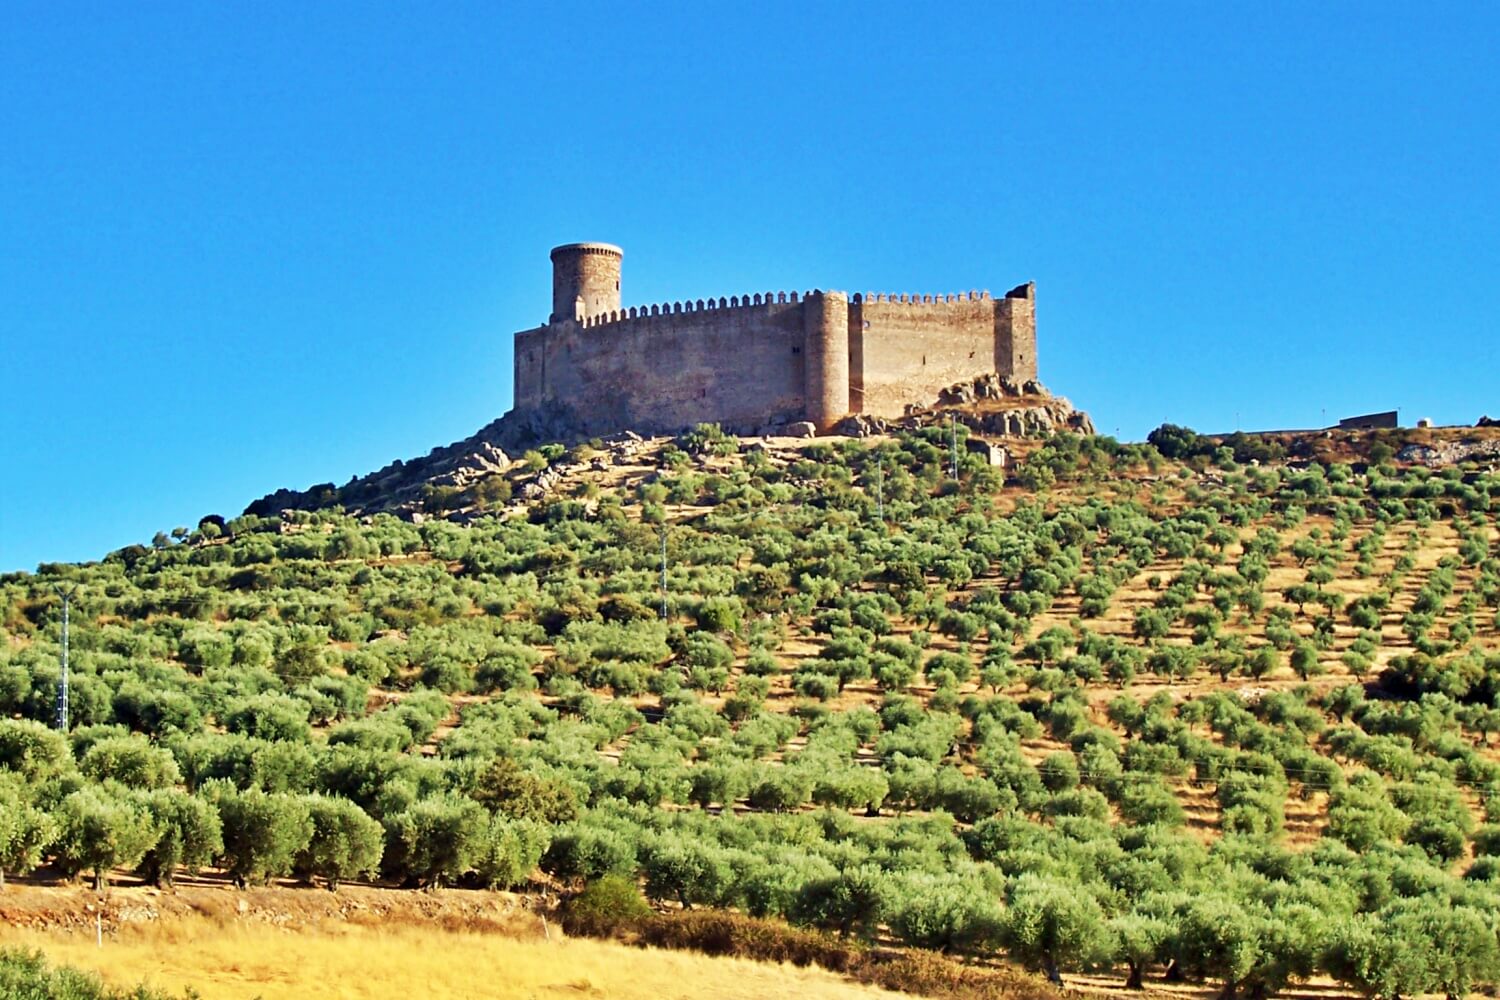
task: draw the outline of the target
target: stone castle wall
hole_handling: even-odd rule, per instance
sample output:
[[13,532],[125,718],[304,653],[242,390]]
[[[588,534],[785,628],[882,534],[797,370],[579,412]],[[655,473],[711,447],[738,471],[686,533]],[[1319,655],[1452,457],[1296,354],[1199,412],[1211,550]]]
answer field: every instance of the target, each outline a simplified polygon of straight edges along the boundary
[[1023,380],[1036,378],[1033,293],[1030,285],[1016,289],[1005,298],[993,299],[985,293],[950,296],[856,296],[850,307],[850,378],[852,411],[882,416],[899,416],[907,405],[928,406],[941,388],[993,371]]
[[898,418],[907,407],[931,404],[941,389],[994,371],[1023,381],[1037,378],[1033,285],[1023,285],[998,300],[985,293],[931,296],[779,292],[619,309],[619,250],[604,244],[575,244],[554,252],[554,311],[551,322],[515,337],[515,397],[517,411],[564,412],[573,428],[596,435],[629,428],[643,432],[670,432],[705,421],[743,433],[805,419],[823,431],[851,412]]
[[627,311],[623,320],[615,312],[584,323],[556,323],[516,335],[515,378],[517,409],[554,407],[570,410],[588,432],[603,433],[616,430],[672,431],[704,421],[749,429],[804,419],[804,330],[802,302],[794,300],[709,308],[691,303]]

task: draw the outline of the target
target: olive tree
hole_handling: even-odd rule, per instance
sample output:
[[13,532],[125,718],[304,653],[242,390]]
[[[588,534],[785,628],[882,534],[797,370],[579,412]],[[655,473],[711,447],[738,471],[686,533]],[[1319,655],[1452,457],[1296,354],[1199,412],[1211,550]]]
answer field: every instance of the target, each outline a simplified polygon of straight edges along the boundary
[[523,819],[513,819],[504,815],[497,815],[490,818],[483,850],[476,864],[476,870],[486,885],[492,888],[511,888],[523,884],[539,863],[550,843],[550,829],[540,822]]
[[312,829],[311,838],[294,859],[293,870],[309,882],[315,877],[322,877],[330,891],[337,891],[340,881],[377,872],[384,847],[384,832],[381,826],[358,806],[344,798],[315,795],[305,798]]
[[182,867],[192,874],[223,853],[223,830],[218,811],[208,802],[175,789],[156,789],[144,795],[142,801],[155,822],[158,833],[156,842],[140,861],[140,873],[158,887],[172,887],[177,867]]
[[1182,968],[1223,980],[1222,999],[1228,1000],[1234,996],[1239,985],[1253,970],[1261,954],[1264,929],[1263,917],[1242,901],[1225,895],[1199,895],[1188,901],[1175,914],[1173,957]]
[[222,858],[224,866],[239,887],[245,887],[253,881],[266,883],[275,877],[290,874],[296,857],[307,845],[314,831],[306,797],[285,793],[268,793],[254,788],[241,791],[216,782],[206,793],[218,811],[222,825],[224,848]]
[[154,746],[142,736],[131,735],[103,739],[91,746],[84,754],[79,764],[80,772],[97,782],[113,780],[130,787],[140,789],[159,789],[177,784],[182,779],[176,763],[169,750]]
[[413,885],[436,887],[455,880],[474,868],[482,856],[490,820],[483,807],[470,799],[449,795],[435,795],[420,799],[385,820],[386,836],[385,869],[395,877]]
[[542,860],[543,869],[560,878],[592,881],[608,875],[622,875],[634,872],[636,866],[637,848],[635,841],[612,828],[577,822],[556,833]]
[[4,888],[6,871],[24,875],[39,865],[43,854],[55,836],[56,826],[51,816],[35,805],[28,787],[13,777],[0,773],[0,889]]
[[158,829],[150,812],[141,801],[119,786],[86,786],[64,797],[55,812],[57,831],[55,850],[58,867],[71,878],[90,868],[94,874],[94,889],[101,891],[108,885],[108,872],[115,867],[135,867],[157,840]]
[[1017,878],[1009,890],[1004,939],[1011,953],[1026,963],[1041,965],[1051,983],[1061,984],[1061,968],[1087,965],[1108,956],[1111,944],[1105,915],[1094,896],[1075,885],[1039,875],[1027,874]]
[[873,866],[853,866],[831,877],[816,879],[805,883],[797,894],[789,915],[794,923],[836,929],[842,939],[854,933],[864,934],[873,930],[883,914],[888,890],[887,875]]
[[893,932],[909,945],[936,950],[945,953],[986,949],[1001,940],[1004,921],[998,899],[976,886],[968,879],[953,875],[914,874],[893,881],[886,904],[887,918]]

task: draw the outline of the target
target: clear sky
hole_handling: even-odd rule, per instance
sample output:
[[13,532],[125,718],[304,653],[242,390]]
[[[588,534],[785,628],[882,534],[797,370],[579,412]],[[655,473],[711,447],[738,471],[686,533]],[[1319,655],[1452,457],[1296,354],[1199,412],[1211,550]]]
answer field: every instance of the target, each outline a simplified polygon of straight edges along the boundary
[[1460,424],[1500,410],[1500,71],[1500,7],[1490,4],[1285,3],[981,4],[158,3],[113,5],[9,0],[0,22],[0,570],[94,557],[213,512],[233,515],[266,491],[348,478],[468,435],[510,406],[511,335],[549,313],[549,247],[578,239],[622,244],[626,304],[793,287],[941,293],[1037,281],[1042,380],[1092,413],[1101,430],[1138,440],[1164,419],[1205,430],[1308,425],[1378,408]]

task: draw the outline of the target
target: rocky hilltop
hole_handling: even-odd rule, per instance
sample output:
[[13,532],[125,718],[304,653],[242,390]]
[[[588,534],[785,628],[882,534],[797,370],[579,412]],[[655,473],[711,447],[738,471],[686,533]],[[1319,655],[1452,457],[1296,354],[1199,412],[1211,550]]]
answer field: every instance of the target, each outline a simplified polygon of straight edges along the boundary
[[991,373],[969,382],[959,383],[942,390],[935,404],[925,407],[909,407],[905,417],[895,420],[859,414],[846,418],[835,427],[835,433],[846,436],[864,437],[900,429],[913,429],[953,419],[969,428],[972,432],[994,438],[1013,438],[1043,436],[1059,431],[1069,431],[1089,435],[1095,434],[1093,422],[1086,412],[1075,409],[1067,398],[1053,395],[1037,380],[1018,382],[1010,377]]
[[[481,482],[511,471],[518,457],[530,450],[554,443],[569,446],[592,440],[596,445],[588,462],[606,467],[633,463],[649,440],[628,431],[603,439],[586,437],[575,414],[562,408],[507,413],[470,436],[411,460],[395,460],[378,471],[351,479],[341,487],[329,482],[302,490],[280,489],[251,503],[245,513],[269,516],[283,510],[312,510],[337,505],[361,514],[385,511],[420,517],[434,491],[463,493],[474,490]],[[1094,434],[1093,421],[1064,397],[1052,396],[1041,383],[992,373],[944,388],[930,406],[912,407],[897,420],[856,414],[838,423],[831,436],[864,438],[956,420],[975,434],[996,440],[1043,436],[1063,430]],[[550,463],[532,476],[518,477],[516,493],[519,499],[534,499],[552,490],[567,472],[566,463]],[[816,434],[811,422],[770,425],[741,436],[746,441],[811,438]]]

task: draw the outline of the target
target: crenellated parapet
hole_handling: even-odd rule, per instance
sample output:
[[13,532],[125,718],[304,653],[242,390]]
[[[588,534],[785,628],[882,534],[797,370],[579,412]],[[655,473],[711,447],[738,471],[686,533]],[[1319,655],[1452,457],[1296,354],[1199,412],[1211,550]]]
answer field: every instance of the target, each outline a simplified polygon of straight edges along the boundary
[[856,293],[850,301],[855,304],[872,303],[889,303],[938,305],[964,302],[991,301],[989,290],[979,291],[972,290],[966,293],[931,294],[883,293],[872,292]]
[[[596,315],[586,315],[579,321],[581,326],[591,329],[640,318],[747,308],[776,304],[797,304],[817,292],[792,290],[693,300],[684,300],[609,310]],[[989,290],[936,294],[881,293],[873,292],[855,293],[849,298],[850,304],[881,303],[912,305],[939,305],[994,301]]]
[[756,308],[774,305],[797,305],[813,292],[780,291],[714,298],[668,302],[608,311],[600,315],[585,317],[579,325],[589,329],[645,318]]

